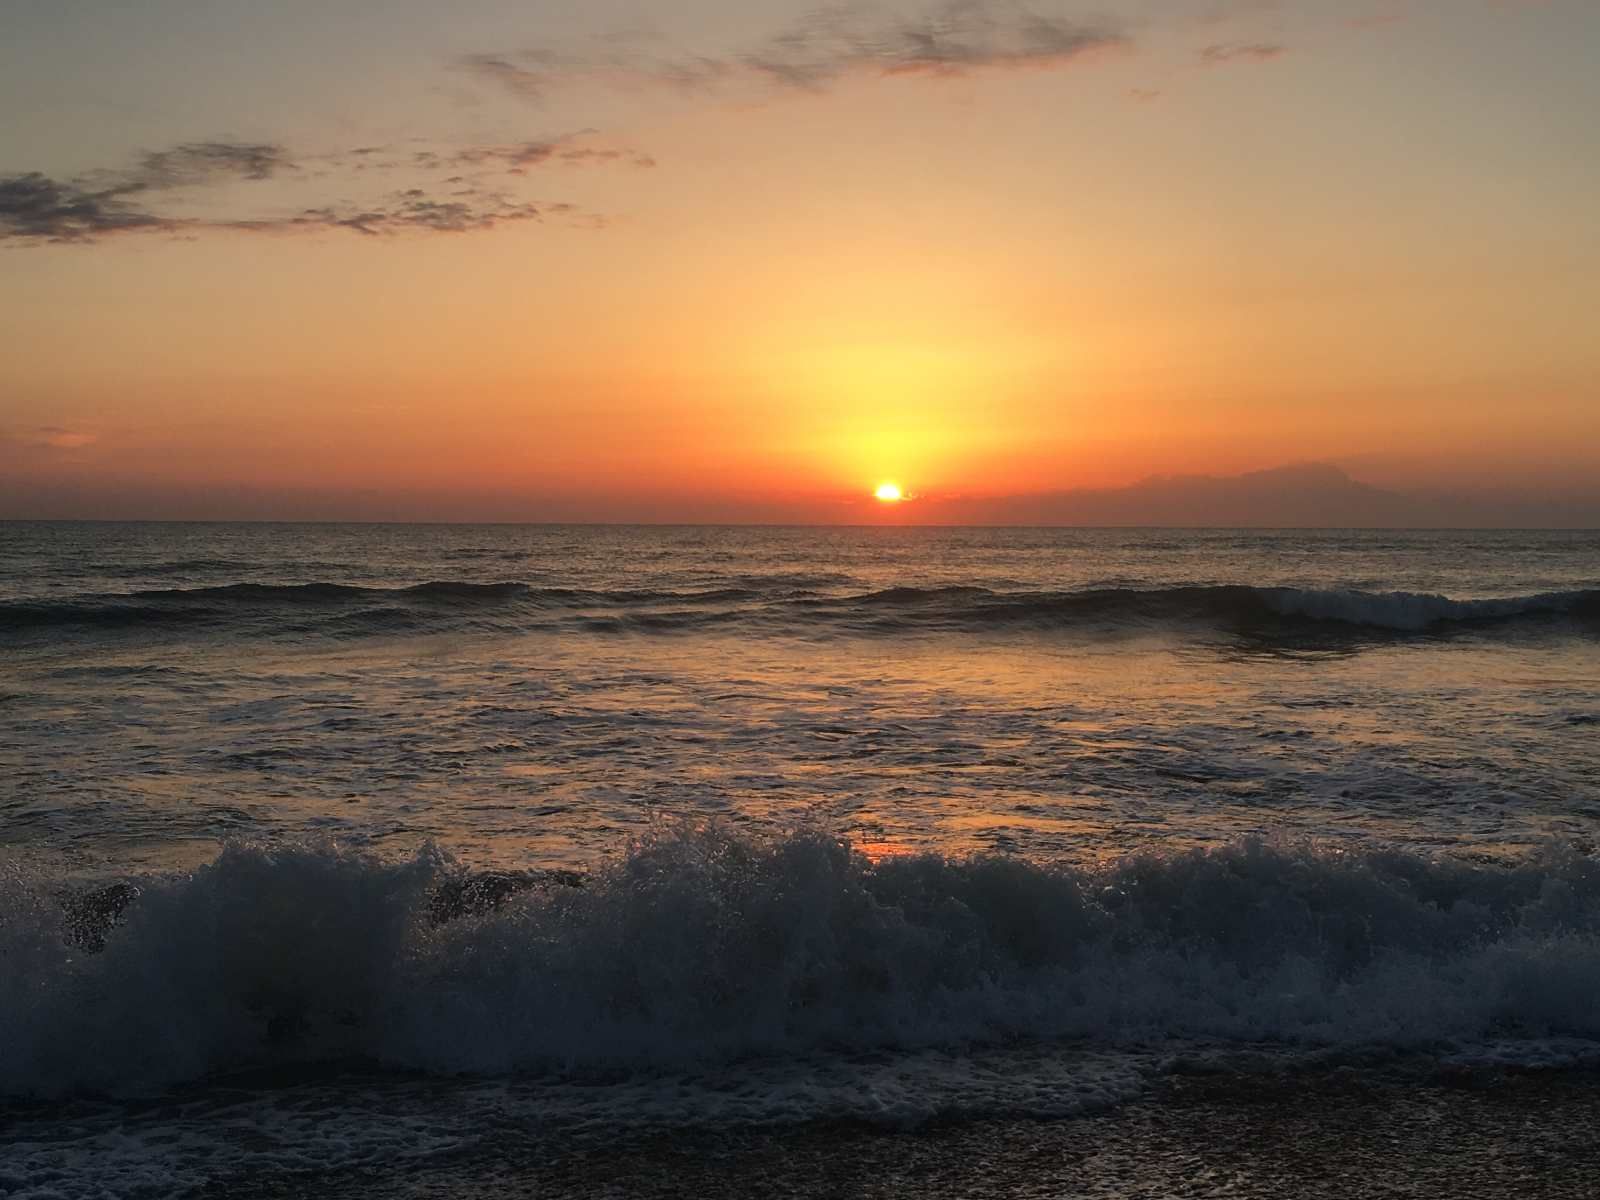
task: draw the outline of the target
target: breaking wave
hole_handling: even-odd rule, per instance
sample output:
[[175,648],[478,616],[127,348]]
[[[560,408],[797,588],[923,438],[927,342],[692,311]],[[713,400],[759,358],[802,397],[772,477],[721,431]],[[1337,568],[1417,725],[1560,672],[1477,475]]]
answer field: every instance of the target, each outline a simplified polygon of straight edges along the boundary
[[1199,624],[1262,634],[1321,624],[1392,633],[1410,633],[1506,623],[1522,619],[1575,618],[1582,620],[1600,617],[1600,590],[1581,590],[1489,599],[1453,599],[1433,594],[1233,585],[1190,585],[1162,588],[1106,588],[1054,593],[1007,593],[972,587],[888,589],[845,600],[818,601],[816,606],[825,611],[854,606],[870,612],[889,612],[889,621],[975,628],[1021,624],[1041,626],[1108,625],[1170,626]]
[[298,584],[236,583],[220,586],[89,595],[58,601],[20,601],[0,604],[0,633],[89,627],[113,630],[212,628],[230,632],[343,636],[468,628],[514,631],[572,627],[598,632],[678,633],[734,625],[765,633],[880,635],[917,632],[1182,630],[1199,627],[1264,640],[1316,637],[1486,636],[1532,628],[1592,635],[1600,625],[1600,588],[1464,600],[1426,593],[1202,584],[1150,588],[1105,587],[1066,591],[1001,591],[977,586],[897,587],[874,591],[843,591],[836,580],[756,576],[696,590],[543,588],[522,582],[433,581],[394,589],[314,581]]
[[717,828],[663,828],[593,874],[471,873],[432,848],[399,860],[332,846],[233,846],[192,874],[135,878],[90,891],[31,876],[12,860],[0,875],[0,1094],[46,1096],[85,1091],[133,1092],[247,1067],[356,1059],[439,1073],[604,1072],[702,1067],[757,1057],[951,1048],[1070,1038],[1113,1047],[1198,1038],[1322,1047],[1372,1044],[1419,1049],[1495,1039],[1600,1039],[1600,859],[1558,846],[1506,863],[1249,841],[1207,851],[1138,854],[1097,868],[1052,867],[1004,857],[867,859],[824,831],[757,840]]

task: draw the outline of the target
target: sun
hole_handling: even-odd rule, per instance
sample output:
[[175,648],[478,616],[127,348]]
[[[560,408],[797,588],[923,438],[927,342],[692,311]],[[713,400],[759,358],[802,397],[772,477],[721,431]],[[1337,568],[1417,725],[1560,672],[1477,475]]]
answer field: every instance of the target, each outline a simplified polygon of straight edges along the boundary
[[887,503],[897,503],[903,499],[903,494],[901,488],[893,482],[883,482],[875,490],[873,494],[877,500]]

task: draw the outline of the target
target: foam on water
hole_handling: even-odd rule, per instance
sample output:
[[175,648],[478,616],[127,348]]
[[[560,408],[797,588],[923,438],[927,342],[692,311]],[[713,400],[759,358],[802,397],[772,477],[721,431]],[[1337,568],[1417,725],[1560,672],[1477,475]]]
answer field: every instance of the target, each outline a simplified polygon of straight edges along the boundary
[[790,1125],[805,1121],[852,1120],[889,1128],[913,1127],[932,1119],[1015,1114],[1032,1119],[1075,1116],[1137,1096],[1157,1066],[1152,1055],[1045,1047],[960,1053],[925,1051],[886,1056],[748,1062],[698,1071],[637,1073],[574,1082],[553,1076],[506,1079],[442,1079],[344,1070],[281,1080],[268,1089],[257,1079],[230,1078],[210,1086],[181,1089],[152,1106],[82,1101],[8,1113],[9,1143],[0,1155],[0,1195],[38,1197],[170,1196],[203,1185],[415,1163],[440,1154],[468,1152],[489,1138],[508,1135],[522,1145],[541,1138],[572,1146],[611,1146],[619,1135],[648,1131]]
[[[1248,1071],[1250,1062],[1591,1064],[1600,1052],[1600,884],[1591,846],[1600,830],[1593,723],[1600,658],[1600,535],[1453,533],[0,525],[0,767],[9,782],[0,804],[0,1194],[161,1196],[253,1175],[391,1163],[549,1124],[604,1145],[618,1128],[859,1118],[896,1124],[947,1116],[1068,1114],[1131,1096],[1173,1064]],[[938,852],[868,861],[823,831],[781,832],[808,811],[865,847]],[[354,839],[343,847],[291,841],[320,829]],[[674,814],[764,834],[665,824]],[[654,823],[658,832],[619,857],[618,844]],[[1242,840],[1272,830],[1321,842]],[[1029,856],[962,858],[981,846]]]
[[96,953],[49,882],[8,874],[0,938],[8,969],[0,979],[0,1089],[13,1096],[136,1091],[261,1064],[361,1059],[437,1073],[592,1072],[702,1068],[758,1056],[949,1048],[1011,1040],[1076,1038],[1110,1046],[1195,1037],[1311,1045],[1415,1045],[1495,1039],[1600,1038],[1600,861],[1560,848],[1505,864],[1247,842],[1208,852],[1137,855],[1100,868],[1052,868],[1005,858],[906,857],[873,863],[819,831],[759,841],[716,829],[677,828],[652,836],[578,886],[554,879],[503,891],[502,903],[443,922],[433,898],[462,868],[435,850],[392,861],[329,846],[234,846],[193,874],[136,880],[138,893],[105,905],[104,949]]
[[1537,615],[1593,615],[1600,610],[1600,592],[1584,590],[1481,599],[1454,599],[1440,595],[1398,591],[1378,593],[1344,589],[1263,588],[1261,594],[1269,607],[1282,614],[1401,631],[1416,631],[1453,623],[1500,622]]

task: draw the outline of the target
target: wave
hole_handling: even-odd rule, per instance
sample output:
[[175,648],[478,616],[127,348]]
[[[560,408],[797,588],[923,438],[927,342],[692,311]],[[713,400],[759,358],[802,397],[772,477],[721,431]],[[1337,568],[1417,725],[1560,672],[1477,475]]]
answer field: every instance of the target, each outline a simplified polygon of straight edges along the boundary
[[244,583],[0,604],[0,629],[199,627],[255,623],[266,632],[351,634],[447,628],[463,624],[518,631],[569,625],[600,632],[679,632],[740,623],[761,632],[829,630],[865,636],[924,631],[976,632],[1011,629],[1062,631],[1213,629],[1260,640],[1479,634],[1537,627],[1592,632],[1600,623],[1600,588],[1462,600],[1428,593],[1211,584],[1158,587],[1112,586],[1070,591],[1000,591],[978,586],[900,587],[849,593],[818,591],[816,578],[743,577],[715,586],[680,590],[542,587],[520,582],[433,581],[391,588],[324,582],[289,584]]
[[393,588],[322,582],[292,584],[236,583],[207,587],[152,589],[123,593],[87,595],[57,602],[19,601],[0,603],[0,629],[43,629],[65,626],[99,626],[112,627],[219,623],[298,611],[330,614],[344,621],[359,620],[360,606],[382,615],[379,623],[390,623],[395,612],[407,608],[448,618],[452,608],[518,605],[538,609],[574,609],[671,603],[732,603],[754,597],[748,589],[722,588],[685,592],[641,589],[605,590],[536,587],[516,582],[433,581]]
[[[1600,617],[1600,590],[1577,590],[1488,599],[1453,599],[1434,594],[1234,585],[1185,585],[1162,588],[1106,588],[1054,593],[999,593],[976,587],[896,588],[867,594],[843,603],[974,626],[1013,624],[1067,625],[1077,622],[1167,623],[1191,621],[1238,627],[1259,627],[1271,621],[1324,623],[1397,632],[1417,632],[1446,626],[1502,622],[1528,617],[1565,616]],[[819,606],[836,606],[840,601],[818,601]]]
[[1270,609],[1282,615],[1335,621],[1400,631],[1414,631],[1445,624],[1501,622],[1529,616],[1567,615],[1592,618],[1600,615],[1600,590],[1563,591],[1501,598],[1453,599],[1438,595],[1401,592],[1371,593],[1359,591],[1280,588],[1264,590],[1263,596]]
[[1207,851],[1141,854],[1095,868],[1047,866],[1004,857],[868,859],[822,830],[759,840],[714,827],[665,827],[588,876],[508,872],[476,876],[434,848],[400,860],[333,846],[233,845],[192,874],[140,877],[88,892],[29,875],[13,860],[0,875],[0,1094],[46,1096],[85,1091],[132,1092],[246,1067],[360,1060],[436,1073],[599,1072],[699,1068],[762,1056],[921,1051],[1068,1038],[1111,1047],[1193,1038],[1305,1046],[1427,1047],[1493,1039],[1600,1039],[1600,859],[1554,845],[1517,861],[1489,862],[1250,840]]

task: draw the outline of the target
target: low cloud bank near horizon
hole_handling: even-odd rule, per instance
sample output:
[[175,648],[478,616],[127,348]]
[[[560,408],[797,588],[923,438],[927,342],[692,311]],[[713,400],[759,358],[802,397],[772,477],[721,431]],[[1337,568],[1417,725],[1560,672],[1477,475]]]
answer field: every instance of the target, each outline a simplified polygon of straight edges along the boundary
[[1123,487],[1075,489],[1013,496],[929,498],[927,521],[939,514],[961,514],[960,523],[1017,525],[1276,527],[1333,528],[1358,527],[1553,527],[1600,528],[1600,484],[1587,489],[1555,488],[1543,490],[1502,485],[1474,489],[1382,488],[1357,480],[1340,467],[1328,463],[1307,462],[1231,475],[1159,475]]
[[78,450],[93,444],[98,440],[98,435],[88,430],[53,425],[0,430],[0,450],[8,447],[27,451],[58,452]]
[[1542,492],[1504,486],[1467,490],[1389,490],[1362,483],[1329,464],[1303,463],[1228,476],[1158,475],[1123,487],[988,496],[922,496],[891,508],[863,495],[820,497],[782,496],[530,494],[507,488],[482,491],[349,486],[275,488],[261,485],[165,484],[134,480],[114,481],[97,474],[0,482],[0,519],[84,519],[624,523],[739,524],[1208,527],[1237,528],[1600,528],[1600,485]]

